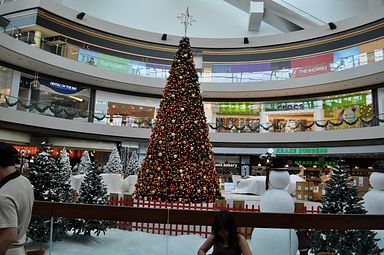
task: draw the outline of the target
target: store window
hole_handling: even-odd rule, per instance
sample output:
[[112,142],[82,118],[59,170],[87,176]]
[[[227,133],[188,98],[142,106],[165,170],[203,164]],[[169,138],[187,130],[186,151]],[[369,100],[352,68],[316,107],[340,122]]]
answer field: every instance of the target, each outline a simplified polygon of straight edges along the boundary
[[95,116],[96,116],[94,122],[116,126],[124,126],[136,128],[151,128],[154,122],[156,110],[159,106],[159,100],[157,99],[145,98],[100,91],[97,91],[96,95]]
[[330,96],[323,100],[324,120],[331,124],[326,126],[326,129],[339,129],[370,126],[374,123],[370,121],[373,116],[372,99],[372,95],[370,90],[356,93],[347,94],[335,96]]
[[83,88],[73,84],[66,83],[50,80],[40,78],[38,79],[33,79],[23,78],[22,84],[27,84],[30,90],[30,104],[20,105],[31,112],[36,112],[45,115],[69,119],[77,119],[85,121],[88,121],[89,113],[90,89]]
[[257,132],[259,131],[260,117],[260,105],[249,102],[224,102],[222,103],[210,104],[210,108],[205,107],[206,111],[206,116],[207,114],[211,115],[211,121],[214,121],[214,123],[209,123],[211,127],[215,129],[217,133],[218,132],[236,133]]
[[205,102],[205,112],[207,116],[207,120],[211,128],[216,132],[238,133],[245,132],[300,132],[362,127],[373,125],[372,94],[370,90],[352,93],[323,97],[284,101],[262,102],[220,102],[216,103],[210,102]]
[[4,66],[0,66],[0,95],[3,101],[4,100],[5,100],[4,96],[9,96],[11,92],[12,80],[12,78],[13,70],[5,67]]

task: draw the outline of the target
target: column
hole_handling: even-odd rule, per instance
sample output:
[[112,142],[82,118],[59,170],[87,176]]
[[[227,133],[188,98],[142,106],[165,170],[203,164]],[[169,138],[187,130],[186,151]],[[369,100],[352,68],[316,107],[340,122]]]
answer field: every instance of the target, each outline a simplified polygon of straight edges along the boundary
[[34,45],[36,48],[40,48],[41,46],[41,39],[42,35],[41,31],[35,31],[34,36],[34,41],[35,41]]

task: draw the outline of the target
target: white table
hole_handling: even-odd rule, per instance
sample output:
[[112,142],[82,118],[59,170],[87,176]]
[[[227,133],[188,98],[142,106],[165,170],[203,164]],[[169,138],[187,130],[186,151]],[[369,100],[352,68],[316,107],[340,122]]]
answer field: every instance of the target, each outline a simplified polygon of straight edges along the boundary
[[104,184],[107,186],[107,192],[110,193],[122,193],[122,181],[123,179],[121,174],[100,174],[100,176],[102,176]]
[[75,175],[70,177],[70,181],[71,189],[73,189],[77,191],[79,191],[81,184],[83,181],[85,174],[77,174],[79,175]]
[[[107,192],[110,193],[122,193],[122,175],[118,174],[100,174],[104,183],[107,187]],[[70,177],[70,182],[71,188],[77,191],[79,191],[82,182],[83,182],[85,174],[78,174],[80,175],[75,175]]]
[[135,190],[135,185],[137,182],[137,175],[130,175],[124,179],[123,182],[123,192],[127,192],[129,194],[133,194]]
[[[249,176],[241,180],[235,188],[231,193],[240,194],[249,194],[260,195],[260,196],[264,194],[266,190],[266,176]],[[305,181],[304,179],[296,175],[290,175],[290,183],[285,189],[288,193],[292,194],[295,192],[296,188],[296,182]]]

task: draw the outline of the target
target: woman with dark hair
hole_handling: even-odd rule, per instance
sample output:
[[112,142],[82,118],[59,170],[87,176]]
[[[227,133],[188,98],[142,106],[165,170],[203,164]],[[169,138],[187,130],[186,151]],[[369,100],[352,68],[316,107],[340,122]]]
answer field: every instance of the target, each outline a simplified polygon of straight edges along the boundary
[[248,245],[246,238],[238,232],[237,228],[237,224],[233,216],[227,211],[220,211],[215,217],[212,227],[212,232],[207,238],[207,239],[199,249],[197,255],[205,255],[213,245],[213,251],[212,255],[252,255],[252,254]]

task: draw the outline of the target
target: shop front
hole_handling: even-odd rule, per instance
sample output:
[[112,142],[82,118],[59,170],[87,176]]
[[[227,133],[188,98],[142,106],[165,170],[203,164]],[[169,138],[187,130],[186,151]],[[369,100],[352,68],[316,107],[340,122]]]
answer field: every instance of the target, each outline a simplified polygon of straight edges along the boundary
[[[267,102],[206,102],[205,105],[206,114],[209,118],[211,128],[216,132],[238,133],[249,132],[255,133],[256,132],[264,133],[271,132],[294,132],[317,131],[336,129],[353,128],[374,125],[372,121],[373,115],[372,90],[367,90],[351,93],[296,100],[275,101]],[[382,105],[379,98],[379,108]]]

